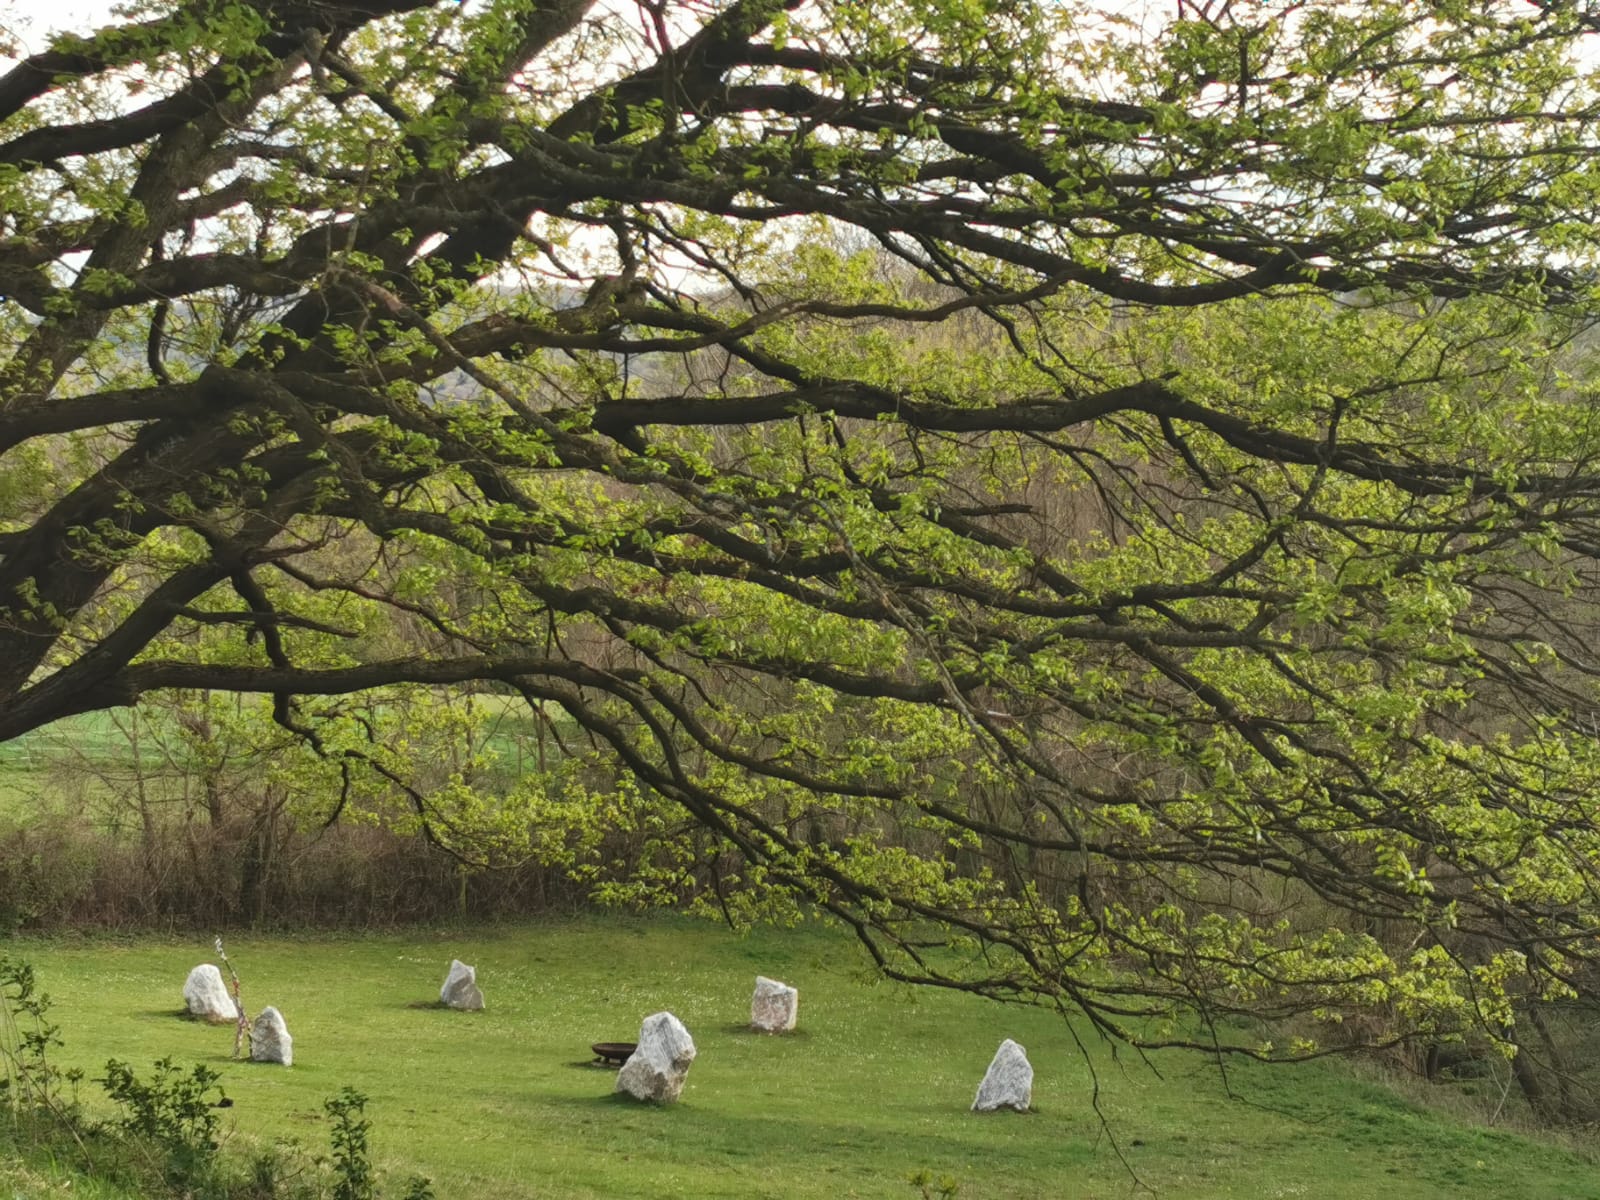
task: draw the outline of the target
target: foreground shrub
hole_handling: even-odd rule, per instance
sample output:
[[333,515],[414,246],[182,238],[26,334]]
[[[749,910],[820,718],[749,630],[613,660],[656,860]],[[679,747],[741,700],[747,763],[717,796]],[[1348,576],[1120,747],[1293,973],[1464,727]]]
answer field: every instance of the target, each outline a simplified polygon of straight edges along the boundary
[[153,1149],[160,1155],[159,1169],[175,1191],[185,1191],[205,1182],[214,1172],[216,1155],[219,1149],[217,1106],[225,1102],[215,1070],[197,1063],[186,1075],[167,1057],[156,1062],[153,1076],[141,1081],[129,1065],[114,1059],[107,1062],[105,1077],[98,1081],[123,1112],[113,1126],[128,1136],[135,1147]]

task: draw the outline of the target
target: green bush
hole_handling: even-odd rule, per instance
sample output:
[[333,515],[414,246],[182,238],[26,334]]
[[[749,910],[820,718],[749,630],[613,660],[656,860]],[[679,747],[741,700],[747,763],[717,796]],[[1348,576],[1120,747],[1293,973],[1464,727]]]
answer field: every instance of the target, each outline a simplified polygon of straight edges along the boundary
[[154,1074],[147,1080],[140,1080],[129,1065],[113,1058],[106,1063],[106,1076],[98,1081],[123,1112],[112,1127],[159,1154],[163,1176],[175,1191],[185,1191],[209,1182],[216,1173],[218,1145],[216,1106],[225,1100],[218,1083],[218,1072],[197,1063],[186,1074],[167,1057],[156,1062]]
[[[9,1103],[15,1119],[25,1110],[54,1113],[64,1120],[72,1119],[76,1111],[76,1086],[81,1078],[81,1071],[62,1071],[50,1060],[50,1049],[60,1045],[59,1027],[45,1019],[51,998],[38,990],[32,965],[0,954],[0,1063],[4,1068],[0,1083],[0,1097]],[[71,1097],[64,1094],[66,1086],[72,1089]]]
[[[374,1171],[371,1165],[368,1136],[372,1124],[365,1117],[366,1096],[348,1086],[324,1103],[324,1109],[332,1122],[330,1133],[334,1179],[333,1200],[378,1200]],[[434,1200],[430,1180],[420,1176],[414,1176],[409,1181],[402,1200]]]

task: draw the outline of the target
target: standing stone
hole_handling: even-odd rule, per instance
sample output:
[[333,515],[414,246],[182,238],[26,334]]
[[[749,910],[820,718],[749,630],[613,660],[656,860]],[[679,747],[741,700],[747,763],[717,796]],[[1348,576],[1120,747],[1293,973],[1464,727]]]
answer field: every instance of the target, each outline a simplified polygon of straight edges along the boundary
[[997,1051],[980,1085],[971,1111],[990,1112],[1003,1108],[1009,1108],[1019,1112],[1026,1112],[1030,1110],[1033,1070],[1027,1058],[1024,1047],[1010,1039],[1004,1039]]
[[440,994],[442,1002],[448,1007],[459,1010],[478,1011],[484,1008],[484,997],[475,982],[475,968],[453,958]]
[[788,1032],[795,1028],[797,1019],[798,993],[796,989],[781,982],[757,975],[751,1007],[751,1026],[758,1031],[770,1033]]
[[696,1049],[688,1031],[676,1017],[667,1011],[646,1017],[641,1026],[637,1048],[619,1071],[615,1091],[625,1092],[642,1101],[668,1104],[679,1098],[689,1067],[696,1055]]
[[280,1063],[285,1066],[292,1065],[292,1040],[283,1017],[275,1007],[267,1006],[257,1017],[251,1029],[251,1060],[259,1062]]
[[182,989],[187,1011],[193,1016],[212,1023],[235,1022],[237,1018],[237,1006],[229,994],[218,967],[208,962],[192,968]]

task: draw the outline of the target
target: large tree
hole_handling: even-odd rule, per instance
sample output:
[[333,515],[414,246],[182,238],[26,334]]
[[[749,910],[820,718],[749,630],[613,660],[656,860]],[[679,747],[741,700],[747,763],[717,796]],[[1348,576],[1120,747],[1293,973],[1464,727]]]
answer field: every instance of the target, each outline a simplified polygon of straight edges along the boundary
[[328,769],[323,817],[375,780],[407,797],[442,845],[494,808],[464,787],[422,788],[405,748],[341,696],[468,686],[520,697],[562,738],[564,761],[600,759],[651,821],[692,820],[644,866],[694,876],[732,912],[816,905],[853,926],[892,976],[1062,1004],[1120,1036],[1296,1054],[1213,1022],[1218,1013],[1386,1014],[1367,1031],[1480,1028],[1513,1037],[1519,1003],[1583,992],[1600,925],[1592,594],[1600,545],[1600,436],[1583,333],[1594,304],[1600,97],[1588,72],[1600,8],[1587,0],[1133,5],[926,0],[483,0],[479,3],[145,0],[116,24],[17,54],[0,95],[0,739],[141,698],[252,692]]

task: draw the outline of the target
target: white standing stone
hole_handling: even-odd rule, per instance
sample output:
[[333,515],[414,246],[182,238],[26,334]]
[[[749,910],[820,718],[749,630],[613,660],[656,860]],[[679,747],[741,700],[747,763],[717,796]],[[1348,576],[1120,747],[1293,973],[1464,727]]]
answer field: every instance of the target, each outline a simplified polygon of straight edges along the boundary
[[781,982],[757,975],[751,1007],[751,1025],[756,1030],[769,1033],[787,1032],[796,1028],[798,1001],[798,990]]
[[688,1031],[676,1017],[667,1011],[646,1017],[641,1026],[637,1048],[619,1071],[615,1091],[625,1092],[642,1101],[668,1103],[678,1100],[690,1065],[696,1056],[696,1048]]
[[214,1023],[233,1022],[237,1020],[238,1009],[228,991],[218,967],[208,962],[194,967],[188,976],[183,988],[183,996],[188,1012],[193,1016]]
[[475,981],[475,968],[453,958],[440,994],[442,1002],[448,1007],[460,1010],[477,1011],[484,1009],[484,998]]
[[997,1051],[980,1085],[971,1110],[978,1112],[991,1112],[1003,1108],[1009,1108],[1019,1112],[1026,1112],[1030,1110],[1033,1070],[1027,1058],[1024,1047],[1010,1039],[1004,1039]]
[[261,1011],[251,1028],[251,1060],[259,1062],[280,1063],[285,1066],[292,1065],[292,1040],[283,1017],[275,1007],[269,1006]]

